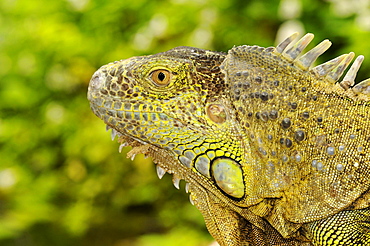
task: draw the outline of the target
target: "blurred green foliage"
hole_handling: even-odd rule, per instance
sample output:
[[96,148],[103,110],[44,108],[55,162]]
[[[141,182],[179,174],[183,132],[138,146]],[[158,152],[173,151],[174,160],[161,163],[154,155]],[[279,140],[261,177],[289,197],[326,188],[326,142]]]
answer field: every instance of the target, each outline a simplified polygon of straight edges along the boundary
[[[136,245],[140,246],[169,245],[208,245],[212,240],[205,228],[201,215],[189,202],[182,182],[181,191],[174,189],[169,175],[159,182],[151,161],[139,156],[132,162],[117,152],[118,144],[110,141],[109,134],[105,132],[103,123],[90,112],[86,92],[89,80],[94,71],[103,64],[136,55],[152,54],[182,45],[225,51],[235,45],[246,44],[257,44],[261,46],[271,46],[279,36],[298,30],[302,33],[311,32],[316,35],[315,44],[326,37],[333,41],[333,48],[322,57],[321,62],[343,53],[351,51],[370,57],[369,40],[370,20],[369,7],[367,1],[334,1],[285,0],[281,1],[237,0],[137,0],[133,1],[73,0],[46,1],[4,0],[0,2],[0,245],[42,246],[47,245],[108,245],[117,246]],[[359,75],[361,80],[369,75],[370,62],[366,61]]]

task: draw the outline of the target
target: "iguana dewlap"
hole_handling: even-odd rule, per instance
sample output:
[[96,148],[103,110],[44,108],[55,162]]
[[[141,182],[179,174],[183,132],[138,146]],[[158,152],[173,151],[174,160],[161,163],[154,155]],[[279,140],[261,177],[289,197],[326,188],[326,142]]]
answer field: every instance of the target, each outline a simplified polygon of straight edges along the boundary
[[370,245],[370,102],[370,80],[366,80],[354,86],[354,79],[363,59],[363,55],[357,58],[341,82],[337,82],[354,57],[353,53],[342,55],[326,63],[310,68],[316,59],[331,46],[327,39],[300,57],[303,50],[313,38],[313,34],[306,34],[298,43],[292,44],[295,33],[276,47],[241,46],[235,47],[226,54],[188,47],[178,47],[162,53],[119,61],[101,67],[93,76],[90,82],[88,96],[92,111],[111,128],[113,139],[117,134],[122,145],[134,146],[129,155],[141,153],[153,157],[160,178],[167,172],[173,174],[174,185],[178,188],[180,179],[184,179],[192,201],[203,214],[208,230],[221,245]]

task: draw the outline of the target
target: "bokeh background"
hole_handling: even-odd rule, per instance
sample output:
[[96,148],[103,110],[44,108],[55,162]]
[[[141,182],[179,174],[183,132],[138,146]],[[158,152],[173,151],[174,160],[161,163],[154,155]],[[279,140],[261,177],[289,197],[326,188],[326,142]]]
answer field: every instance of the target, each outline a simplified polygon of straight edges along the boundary
[[[324,61],[350,51],[370,57],[370,6],[368,0],[284,0],[280,1],[240,0],[112,0],[108,1],[102,0],[0,0],[0,246],[84,245],[95,246],[145,246],[168,245],[197,246],[208,245],[213,241],[206,230],[201,214],[189,202],[182,182],[180,192],[174,188],[168,174],[160,181],[156,176],[154,165],[140,155],[133,161],[124,158],[129,148],[118,154],[118,143],[111,141],[102,121],[91,113],[86,95],[89,80],[94,71],[106,63],[134,56],[161,52],[177,46],[184,45],[221,51],[226,51],[235,45],[254,44],[267,47],[276,44],[279,39],[295,31],[302,33],[311,32],[316,35],[314,44],[328,37],[335,44],[319,61]],[[370,60],[365,60],[357,81],[370,77]]]

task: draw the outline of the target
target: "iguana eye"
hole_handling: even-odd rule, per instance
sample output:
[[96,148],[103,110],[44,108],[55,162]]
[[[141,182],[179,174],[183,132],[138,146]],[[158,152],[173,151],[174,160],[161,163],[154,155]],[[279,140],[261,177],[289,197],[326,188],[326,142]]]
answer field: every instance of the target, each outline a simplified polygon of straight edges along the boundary
[[168,85],[171,79],[172,75],[170,71],[162,69],[160,69],[153,71],[151,74],[151,78],[155,85],[160,86],[164,86]]

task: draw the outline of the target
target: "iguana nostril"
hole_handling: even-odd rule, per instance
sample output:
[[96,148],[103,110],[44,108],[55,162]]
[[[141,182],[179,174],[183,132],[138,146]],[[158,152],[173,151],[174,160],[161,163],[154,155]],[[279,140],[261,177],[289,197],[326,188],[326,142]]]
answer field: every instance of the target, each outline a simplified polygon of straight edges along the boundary
[[98,71],[96,72],[95,72],[90,81],[90,88],[94,90],[98,90],[101,89],[104,84],[105,80],[105,76],[99,71]]

